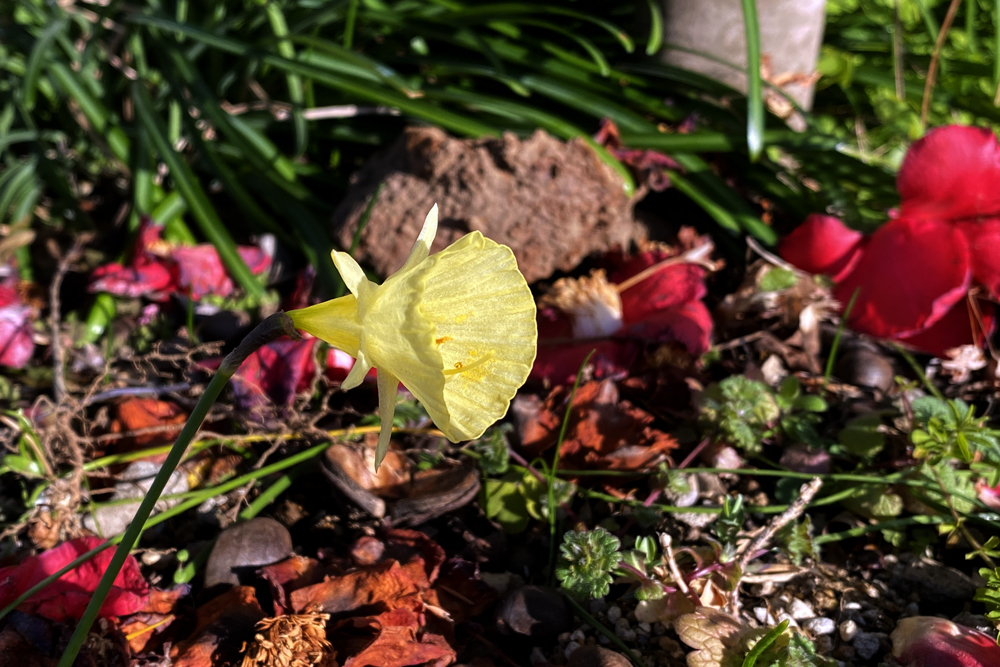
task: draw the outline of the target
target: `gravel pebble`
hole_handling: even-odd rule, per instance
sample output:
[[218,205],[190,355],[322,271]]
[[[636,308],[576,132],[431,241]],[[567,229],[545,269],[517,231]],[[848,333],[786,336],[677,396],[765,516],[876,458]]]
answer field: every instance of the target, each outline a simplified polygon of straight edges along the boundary
[[615,625],[615,634],[621,639],[626,642],[636,641],[636,632],[631,628],[628,620],[624,618],[619,618]]
[[569,640],[576,642],[582,645],[586,639],[586,635],[582,629],[577,629],[569,636]]
[[566,646],[564,652],[564,656],[568,659],[577,649],[581,648],[581,644],[574,641],[570,641]]
[[809,604],[796,598],[793,598],[788,606],[788,612],[792,618],[798,621],[810,619],[816,616],[815,612]]
[[607,603],[604,598],[598,598],[591,601],[589,605],[590,612],[593,614],[597,614],[603,612],[607,609]]
[[852,620],[848,619],[841,623],[839,627],[839,631],[841,639],[846,642],[851,640],[858,634],[859,630],[857,624]]
[[652,629],[650,624],[646,622],[641,622],[637,624],[636,629],[640,634],[649,635]]
[[809,618],[803,623],[803,627],[814,636],[819,636],[832,634],[836,629],[836,624],[832,619],[824,617]]
[[879,651],[880,643],[879,638],[869,633],[859,632],[854,638],[852,644],[856,651],[857,656],[866,661],[871,659]]
[[621,608],[615,605],[608,608],[606,616],[608,621],[616,624],[622,616]]

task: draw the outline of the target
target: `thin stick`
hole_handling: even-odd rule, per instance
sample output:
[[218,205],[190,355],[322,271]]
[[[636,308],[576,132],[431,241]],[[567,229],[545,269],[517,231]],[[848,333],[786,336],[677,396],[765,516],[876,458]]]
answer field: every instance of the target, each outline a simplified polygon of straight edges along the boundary
[[756,553],[766,547],[775,534],[786,525],[795,520],[802,514],[823,483],[819,477],[815,477],[800,488],[800,495],[789,506],[786,510],[769,522],[765,529],[752,540],[743,550],[737,558],[737,564],[741,571],[745,570],[750,561],[754,558]]
[[56,272],[51,281],[49,291],[49,306],[50,310],[49,323],[51,331],[51,347],[53,359],[53,391],[56,404],[59,405],[65,400],[67,393],[65,382],[65,352],[63,348],[61,334],[60,291],[62,282],[71,264],[77,260],[82,252],[83,245],[91,239],[90,234],[77,237],[72,247],[66,254],[61,256],[57,245],[53,242],[48,249],[58,263]]
[[263,321],[227,356],[199,399],[177,440],[172,447],[117,548],[70,640],[59,661],[58,667],[72,667],[75,660],[121,568],[140,535],[146,522],[172,474],[218,396],[246,358],[263,345],[286,335],[294,339],[300,338],[290,317],[280,310]]
[[924,88],[920,120],[922,126],[926,125],[931,101],[931,97],[939,65],[940,55],[961,1],[962,0],[951,0],[945,19],[938,34],[930,63]]

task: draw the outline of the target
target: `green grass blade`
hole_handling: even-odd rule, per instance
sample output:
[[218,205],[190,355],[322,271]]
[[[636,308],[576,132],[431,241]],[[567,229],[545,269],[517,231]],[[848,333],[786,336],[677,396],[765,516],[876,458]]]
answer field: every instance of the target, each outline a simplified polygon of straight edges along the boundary
[[184,198],[205,237],[215,246],[221,260],[237,283],[250,295],[261,299],[264,295],[264,287],[254,277],[238,252],[235,243],[215,211],[195,176],[188,166],[170,144],[161,120],[156,112],[149,94],[141,82],[133,82],[131,86],[132,98],[137,116],[149,134],[152,141],[169,169],[178,190]]
[[29,56],[22,81],[22,87],[23,103],[26,110],[30,111],[34,108],[39,77],[43,63],[49,55],[49,50],[57,36],[65,29],[67,22],[64,18],[56,21],[43,30],[34,45]]
[[646,54],[651,56],[656,54],[662,46],[663,40],[663,16],[659,4],[654,0],[646,0],[650,14],[650,32],[647,43]]
[[104,136],[113,155],[123,163],[128,163],[130,150],[130,141],[123,131],[119,126],[111,124],[111,116],[103,105],[90,94],[82,84],[77,73],[61,62],[53,62],[48,65],[48,70],[68,95],[74,99],[92,127],[98,134]]
[[[302,112],[304,101],[304,88],[302,80],[297,74],[287,73],[286,78],[290,100],[293,106],[292,114],[295,137],[295,156],[300,156],[305,153],[307,144],[307,124]],[[289,32],[286,20],[279,4],[273,0],[267,3],[265,10],[274,35],[278,38],[277,51],[281,56],[290,60],[295,60],[295,49],[288,37]]]
[[756,162],[762,153],[764,142],[764,129],[765,117],[761,73],[761,59],[760,34],[756,0],[741,0],[743,12],[747,51],[747,145],[751,162]]
[[344,48],[349,49],[353,48],[353,40],[359,0],[349,0],[348,8],[345,19],[344,38]]

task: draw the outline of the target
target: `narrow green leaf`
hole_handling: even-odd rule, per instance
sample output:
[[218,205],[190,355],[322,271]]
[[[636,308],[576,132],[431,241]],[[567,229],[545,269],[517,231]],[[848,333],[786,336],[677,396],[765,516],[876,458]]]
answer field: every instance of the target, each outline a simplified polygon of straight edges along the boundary
[[218,216],[196,178],[189,167],[170,145],[160,119],[156,112],[149,94],[141,82],[132,82],[131,95],[137,116],[149,134],[154,145],[167,165],[177,188],[186,201],[203,234],[215,247],[223,263],[237,283],[250,295],[259,298],[264,297],[264,287],[254,277],[238,252],[234,241]]
[[23,103],[27,111],[31,111],[34,107],[39,76],[43,62],[48,58],[50,48],[57,35],[65,29],[67,21],[64,17],[51,24],[41,33],[33,46],[27,62],[22,82]]
[[747,145],[751,162],[756,162],[760,157],[764,144],[764,129],[765,117],[761,73],[761,59],[760,36],[756,0],[741,0],[743,12],[747,52]]
[[745,656],[742,667],[754,667],[757,660],[764,651],[772,645],[787,628],[790,621],[786,619],[766,633]]
[[[295,155],[300,156],[305,153],[307,142],[307,124],[302,112],[304,100],[304,88],[302,80],[297,74],[289,73],[285,75],[290,99],[293,106],[292,114],[295,137]],[[267,3],[265,10],[274,35],[278,38],[277,50],[281,56],[290,60],[295,60],[295,49],[288,37],[289,32],[286,20],[279,4],[272,0]]]
[[654,0],[647,0],[648,8],[650,12],[650,32],[647,43],[646,52],[647,55],[653,55],[657,53],[662,46],[663,34],[663,18],[659,3]]
[[353,39],[359,0],[349,0],[348,7],[345,19],[344,46],[347,49],[351,49],[353,45]]

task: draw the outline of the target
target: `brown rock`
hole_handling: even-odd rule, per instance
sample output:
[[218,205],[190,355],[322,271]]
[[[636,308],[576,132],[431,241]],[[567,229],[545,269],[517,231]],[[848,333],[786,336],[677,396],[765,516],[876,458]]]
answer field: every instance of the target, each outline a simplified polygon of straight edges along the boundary
[[218,538],[206,565],[205,586],[208,589],[220,584],[239,584],[239,574],[283,560],[293,554],[293,547],[290,535],[287,529],[274,519],[263,517],[258,517],[246,522],[237,524],[223,531]]
[[631,663],[624,655],[608,649],[594,645],[586,645],[580,647],[571,654],[567,663],[567,667],[631,667]]
[[624,193],[622,179],[580,139],[562,142],[539,130],[524,142],[512,134],[473,140],[456,139],[435,128],[409,128],[394,146],[370,160],[354,178],[350,192],[337,209],[333,221],[341,246],[350,248],[360,217],[379,183],[385,184],[361,237],[357,258],[366,261],[384,276],[398,269],[407,257],[427,212],[435,202],[439,204],[441,224],[432,251],[440,250],[468,232],[478,230],[491,239],[511,247],[528,282],[549,277],[555,271],[571,271],[583,258],[645,237],[645,229],[632,218],[633,200]]

